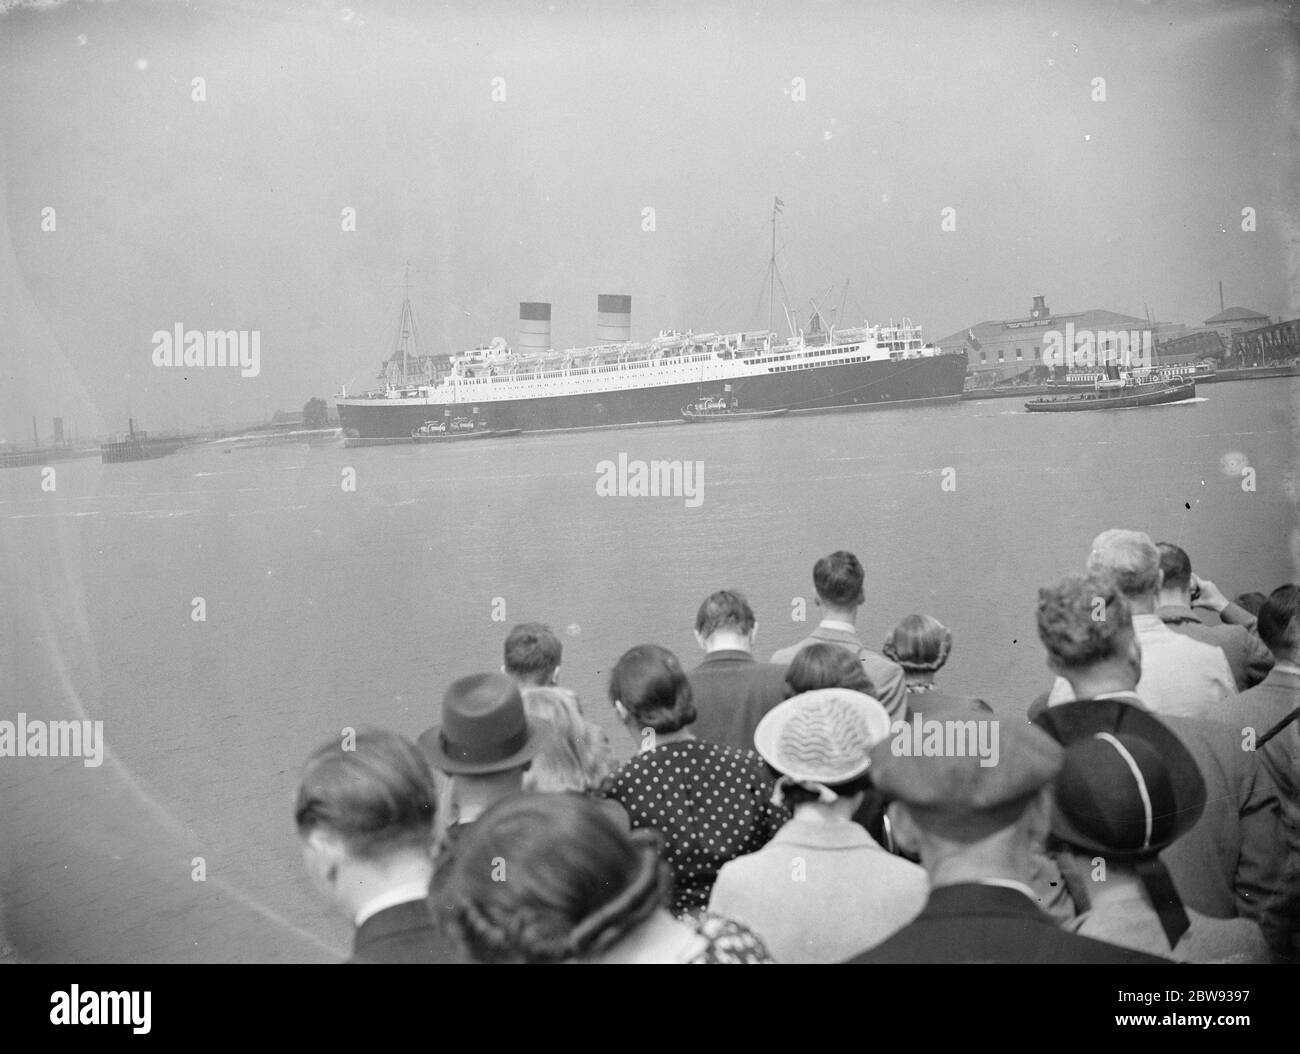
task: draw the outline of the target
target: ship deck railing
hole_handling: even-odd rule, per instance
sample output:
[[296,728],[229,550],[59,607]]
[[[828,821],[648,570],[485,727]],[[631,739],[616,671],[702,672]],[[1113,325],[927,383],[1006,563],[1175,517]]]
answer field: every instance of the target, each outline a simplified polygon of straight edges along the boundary
[[[741,354],[739,349],[730,349],[733,353],[729,359],[722,348],[690,355],[611,362],[553,370],[513,373],[506,369],[470,377],[448,374],[427,385],[416,387],[394,387],[365,393],[358,397],[366,399],[403,398],[433,398],[440,395],[455,395],[463,390],[510,383],[531,385],[541,382],[558,382],[597,374],[629,376],[637,370],[709,363],[741,363],[754,366],[767,366],[774,372],[810,367],[829,357],[842,358],[842,364],[860,363],[873,357],[859,353],[864,340],[850,344],[824,344],[808,345],[792,339],[769,350],[777,353]],[[874,358],[878,361],[895,361],[960,353],[922,347],[890,350],[888,345],[877,343],[876,350],[887,353]],[[493,368],[485,364],[479,369],[489,371]]]

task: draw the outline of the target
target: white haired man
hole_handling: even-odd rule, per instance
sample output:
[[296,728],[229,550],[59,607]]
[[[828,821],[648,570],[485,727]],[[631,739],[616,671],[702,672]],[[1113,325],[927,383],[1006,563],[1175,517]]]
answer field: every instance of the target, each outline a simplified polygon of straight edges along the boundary
[[[1162,583],[1159,551],[1146,533],[1112,528],[1095,537],[1086,570],[1110,575],[1131,609],[1133,628],[1141,656],[1141,679],[1135,690],[1152,713],[1225,721],[1231,717],[1228,701],[1235,693],[1235,680],[1222,649],[1174,632],[1156,614],[1157,600]],[[1047,699],[1049,706],[1075,698],[1068,680],[1058,676]]]

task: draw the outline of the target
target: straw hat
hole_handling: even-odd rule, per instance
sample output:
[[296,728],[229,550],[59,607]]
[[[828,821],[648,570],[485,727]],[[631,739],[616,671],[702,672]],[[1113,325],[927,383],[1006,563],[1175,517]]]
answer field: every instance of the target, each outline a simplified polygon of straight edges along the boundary
[[859,692],[838,688],[828,688],[803,693],[776,706],[761,719],[755,731],[754,740],[757,751],[773,768],[795,782],[828,785],[843,783],[862,775],[870,767],[870,749],[889,735],[891,724],[888,714],[878,700]]

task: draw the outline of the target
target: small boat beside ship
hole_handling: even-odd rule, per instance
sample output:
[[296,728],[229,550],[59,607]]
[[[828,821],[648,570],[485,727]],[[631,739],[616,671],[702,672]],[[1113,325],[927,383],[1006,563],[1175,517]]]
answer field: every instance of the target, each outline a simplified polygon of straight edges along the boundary
[[1023,404],[1028,412],[1069,412],[1131,408],[1180,402],[1195,396],[1196,381],[1194,377],[1162,378],[1140,377],[1111,368],[1111,375],[1097,380],[1093,391],[1059,396],[1049,396],[1033,399]]
[[430,419],[411,431],[411,440],[417,442],[444,442],[505,436],[517,434],[522,430],[518,428],[496,429],[476,426],[474,419],[457,417],[442,420]]
[[734,398],[729,401],[721,396],[707,396],[686,405],[681,409],[681,417],[688,423],[698,422],[748,420],[781,416],[790,412],[788,407],[752,410],[742,410]]

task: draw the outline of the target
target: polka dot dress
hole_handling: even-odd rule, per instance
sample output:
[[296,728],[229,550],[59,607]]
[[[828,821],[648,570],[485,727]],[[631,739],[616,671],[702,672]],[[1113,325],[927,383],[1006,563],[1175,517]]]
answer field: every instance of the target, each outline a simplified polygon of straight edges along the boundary
[[663,834],[663,856],[674,874],[672,910],[679,915],[693,915],[705,910],[719,868],[730,859],[759,850],[790,817],[786,810],[771,803],[772,784],[761,761],[754,753],[699,740],[682,740],[659,746],[626,762],[606,780],[600,795],[620,802],[628,813],[633,828],[655,828]]

